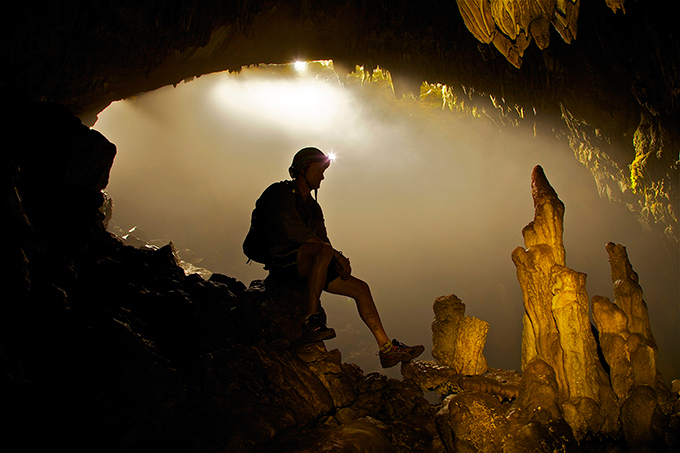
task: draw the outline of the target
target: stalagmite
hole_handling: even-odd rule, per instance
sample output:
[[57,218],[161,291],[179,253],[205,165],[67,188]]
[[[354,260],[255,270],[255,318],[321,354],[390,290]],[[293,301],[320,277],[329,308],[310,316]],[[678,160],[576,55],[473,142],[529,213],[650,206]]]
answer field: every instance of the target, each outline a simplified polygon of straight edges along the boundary
[[541,359],[553,368],[558,385],[558,401],[561,405],[564,417],[571,427],[576,439],[581,439],[589,432],[614,433],[618,428],[618,413],[615,396],[609,385],[608,379],[598,359],[596,342],[592,334],[588,313],[588,299],[585,287],[586,276],[566,267],[565,251],[562,238],[564,206],[549,183],[541,167],[537,165],[532,172],[532,193],[535,209],[534,220],[522,230],[526,248],[517,247],[511,256],[517,268],[517,274],[522,290],[525,310],[522,353],[522,369],[536,359]]
[[432,354],[439,364],[452,368],[455,373],[466,375],[476,375],[485,373],[488,367],[483,352],[488,332],[488,323],[477,318],[465,316],[465,305],[454,295],[437,297],[433,305],[435,319],[432,324],[432,331],[433,345]]
[[608,298],[594,295],[591,303],[595,322],[599,332],[600,342],[604,357],[609,365],[612,385],[621,405],[628,398],[637,386],[647,386],[655,390],[662,401],[667,397],[668,391],[660,374],[657,369],[657,355],[658,349],[652,333],[646,304],[643,298],[643,292],[638,282],[638,277],[631,264],[624,246],[608,242],[606,249],[609,255],[612,279],[614,285],[615,303],[610,302]]

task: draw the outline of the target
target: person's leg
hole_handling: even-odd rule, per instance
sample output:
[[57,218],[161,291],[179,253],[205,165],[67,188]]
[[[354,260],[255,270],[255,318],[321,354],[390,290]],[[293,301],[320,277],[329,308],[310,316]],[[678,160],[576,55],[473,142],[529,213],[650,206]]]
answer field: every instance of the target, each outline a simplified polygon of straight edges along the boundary
[[379,347],[379,352],[380,362],[383,368],[389,368],[401,362],[407,362],[419,356],[425,351],[423,345],[408,346],[395,340],[390,341],[383,327],[368,285],[364,282],[352,276],[348,280],[344,280],[337,278],[327,284],[326,291],[335,294],[344,295],[353,298],[356,302],[360,317],[369,328],[373,334]]
[[318,312],[320,296],[326,284],[327,270],[333,256],[333,249],[329,244],[318,242],[309,242],[302,245],[298,251],[297,261],[299,276],[307,278],[308,294],[308,298],[306,310],[308,315],[316,314]]
[[360,317],[370,330],[374,336],[379,347],[383,346],[390,341],[384,329],[368,285],[363,281],[351,276],[348,280],[344,280],[337,278],[327,284],[327,291],[333,294],[343,295],[351,298],[355,300]]

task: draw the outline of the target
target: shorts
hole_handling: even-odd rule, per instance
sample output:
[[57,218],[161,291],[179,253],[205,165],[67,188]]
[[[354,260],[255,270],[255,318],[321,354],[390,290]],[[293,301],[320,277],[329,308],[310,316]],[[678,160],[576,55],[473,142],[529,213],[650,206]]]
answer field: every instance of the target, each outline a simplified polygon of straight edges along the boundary
[[[297,256],[300,246],[295,246],[285,250],[273,256],[270,261],[270,265],[266,266],[265,269],[272,271],[271,267],[286,271],[292,271],[294,270],[297,275]],[[336,269],[337,261],[334,256],[328,266],[327,273],[326,282],[324,286],[324,290],[328,290],[328,284],[336,279],[340,277],[340,275]]]

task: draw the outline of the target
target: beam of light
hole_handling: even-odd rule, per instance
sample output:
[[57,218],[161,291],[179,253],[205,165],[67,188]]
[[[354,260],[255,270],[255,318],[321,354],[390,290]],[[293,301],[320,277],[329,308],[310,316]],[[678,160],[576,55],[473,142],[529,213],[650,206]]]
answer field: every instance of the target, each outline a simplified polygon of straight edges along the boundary
[[254,80],[242,85],[233,79],[226,79],[215,86],[212,96],[213,104],[224,113],[239,111],[237,120],[251,124],[257,124],[263,127],[273,126],[290,131],[321,131],[326,130],[338,121],[339,117],[346,116],[351,107],[348,97],[341,92],[341,88],[332,84],[303,80]]

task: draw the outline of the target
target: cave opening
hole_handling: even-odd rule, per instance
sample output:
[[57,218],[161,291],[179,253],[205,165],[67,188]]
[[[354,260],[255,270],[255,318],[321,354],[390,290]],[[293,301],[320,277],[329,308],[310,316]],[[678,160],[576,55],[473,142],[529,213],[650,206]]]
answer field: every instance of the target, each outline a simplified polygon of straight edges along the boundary
[[[626,246],[649,306],[651,324],[659,346],[659,369],[667,382],[679,375],[677,248],[643,227],[626,207],[600,197],[590,172],[575,158],[566,140],[537,131],[531,122],[532,106],[518,106],[514,112],[468,107],[459,87],[457,108],[449,109],[444,98],[452,92],[437,84],[422,84],[420,93],[397,97],[388,72],[357,69],[346,76],[328,61],[244,67],[237,73],[216,73],[115,103],[101,113],[94,128],[103,133],[118,149],[107,190],[115,205],[109,230],[134,242],[133,236],[159,246],[173,240],[182,259],[198,268],[229,275],[247,284],[266,275],[259,265],[247,265],[241,248],[255,200],[268,184],[285,179],[293,153],[304,146],[315,146],[338,155],[318,193],[332,242],[351,259],[356,274],[370,283],[387,329],[405,341],[431,345],[432,302],[440,295],[455,293],[467,306],[467,313],[490,323],[485,353],[492,368],[520,369],[523,300],[509,253],[522,243],[521,230],[533,217],[529,176],[534,165],[541,165],[566,206],[564,239],[568,266],[588,275],[588,296],[601,295],[614,299],[605,244],[611,240]],[[323,304],[338,335],[328,346],[342,351],[344,361],[356,363],[367,372],[379,370],[372,338],[361,323],[352,304],[336,296],[324,295]],[[429,346],[423,359],[431,359]]]

